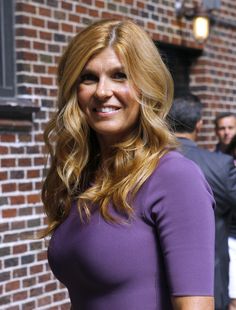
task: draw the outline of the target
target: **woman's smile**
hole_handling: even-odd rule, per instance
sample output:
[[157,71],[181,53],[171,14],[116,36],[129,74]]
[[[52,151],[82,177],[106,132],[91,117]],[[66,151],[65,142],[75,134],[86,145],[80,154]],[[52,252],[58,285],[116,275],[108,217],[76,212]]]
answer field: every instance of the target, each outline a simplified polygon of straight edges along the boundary
[[104,106],[100,107],[94,108],[94,113],[95,111],[98,115],[103,116],[109,116],[111,114],[118,113],[116,112],[120,111],[120,107],[108,106]]

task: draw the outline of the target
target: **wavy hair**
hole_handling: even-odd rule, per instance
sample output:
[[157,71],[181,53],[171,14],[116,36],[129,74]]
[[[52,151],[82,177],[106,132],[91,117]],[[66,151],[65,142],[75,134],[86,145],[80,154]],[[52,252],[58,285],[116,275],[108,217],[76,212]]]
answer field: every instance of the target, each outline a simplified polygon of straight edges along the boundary
[[[169,130],[165,120],[171,105],[173,94],[173,83],[169,72],[163,62],[155,45],[143,29],[131,21],[106,20],[97,22],[88,27],[74,37],[63,54],[58,67],[58,107],[54,117],[49,122],[44,133],[44,138],[50,154],[50,166],[42,190],[42,198],[48,219],[48,227],[44,235],[51,233],[68,215],[72,201],[76,201],[80,215],[82,220],[89,219],[95,207],[98,207],[104,219],[111,222],[118,222],[122,219],[128,220],[133,216],[132,200],[139,189],[156,168],[159,160],[166,152],[176,147],[176,142],[174,136]],[[90,58],[102,51],[107,47],[112,47],[120,58],[130,82],[138,91],[139,96],[135,99],[140,103],[140,114],[137,126],[126,140],[111,146],[110,154],[105,163],[101,163],[99,145],[95,133],[88,125],[84,115],[79,107],[77,97],[78,79],[82,70]],[[110,209],[111,203],[116,212],[115,213]]]

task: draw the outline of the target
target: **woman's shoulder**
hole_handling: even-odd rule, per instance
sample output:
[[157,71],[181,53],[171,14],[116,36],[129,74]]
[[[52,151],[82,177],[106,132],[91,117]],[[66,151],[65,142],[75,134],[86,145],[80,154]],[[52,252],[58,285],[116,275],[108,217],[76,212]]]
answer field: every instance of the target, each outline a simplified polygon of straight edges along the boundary
[[168,191],[172,189],[177,191],[183,188],[189,187],[192,188],[194,183],[194,186],[200,185],[208,188],[207,182],[200,168],[191,160],[185,157],[177,151],[168,151],[159,161],[156,168],[151,175],[146,181],[143,190],[154,191],[155,188],[158,188],[160,192],[160,190]]
[[171,175],[172,177],[181,175],[182,177],[185,175],[190,177],[191,175],[192,174],[197,175],[195,174],[200,174],[202,178],[203,174],[201,170],[197,165],[196,163],[189,159],[183,156],[180,152],[176,151],[171,151],[167,153],[160,159],[159,163],[154,171],[154,174],[161,175],[162,177],[166,175],[169,176]]
[[159,218],[167,215],[171,217],[177,213],[180,214],[189,210],[195,214],[196,211],[205,213],[204,209],[214,205],[214,202],[211,190],[200,168],[192,161],[175,151],[171,151],[160,159],[159,163],[150,177],[141,189],[138,197],[141,197],[141,209],[146,218],[152,222],[152,217],[158,214]]
[[153,192],[157,187],[159,192],[163,192],[175,195],[187,191],[191,192],[201,190],[211,193],[211,190],[201,169],[191,160],[185,157],[177,151],[170,151],[161,158],[157,166],[148,180],[145,187],[148,192]]

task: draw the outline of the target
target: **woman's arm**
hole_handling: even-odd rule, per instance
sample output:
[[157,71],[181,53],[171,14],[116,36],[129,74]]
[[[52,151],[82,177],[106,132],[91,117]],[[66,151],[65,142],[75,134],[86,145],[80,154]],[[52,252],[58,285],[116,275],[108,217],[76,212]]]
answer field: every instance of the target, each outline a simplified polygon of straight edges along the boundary
[[214,297],[208,296],[185,296],[183,297],[173,297],[172,300],[173,305],[174,309],[175,310],[214,310]]

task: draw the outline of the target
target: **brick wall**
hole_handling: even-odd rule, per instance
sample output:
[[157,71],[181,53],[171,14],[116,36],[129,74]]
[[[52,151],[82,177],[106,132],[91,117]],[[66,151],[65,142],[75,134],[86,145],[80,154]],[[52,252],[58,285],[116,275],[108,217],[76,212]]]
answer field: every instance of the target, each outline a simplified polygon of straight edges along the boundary
[[213,121],[217,113],[228,111],[236,112],[236,2],[228,0],[221,0],[221,11],[215,13],[217,20],[212,25],[209,39],[204,47],[202,56],[198,58],[191,71],[191,80],[192,90],[201,97],[205,105],[204,114],[204,127],[200,139],[202,145],[211,149],[212,149],[217,141],[214,132],[214,128]]
[[45,221],[40,200],[40,191],[45,163],[43,152],[43,144],[42,131],[46,122],[54,108],[57,90],[55,75],[57,62],[63,49],[72,36],[86,25],[95,19],[108,18],[132,18],[141,24],[150,34],[154,40],[167,43],[202,49],[202,54],[191,67],[191,89],[203,99],[205,105],[204,116],[204,128],[200,138],[203,146],[212,148],[216,141],[214,135],[212,120],[217,112],[225,110],[236,110],[236,24],[236,2],[229,0],[222,0],[221,11],[216,14],[220,17],[225,19],[225,23],[216,22],[212,25],[210,37],[206,44],[199,45],[193,40],[191,32],[191,22],[185,20],[177,21],[174,12],[174,0],[115,0],[111,1],[89,0],[66,1],[58,0],[15,0],[15,43],[17,99],[30,100],[33,105],[41,107],[39,111],[33,114],[32,127],[27,130],[3,130],[0,134],[0,152],[1,156],[0,175],[0,217],[0,309],[8,310],[29,309],[70,309],[66,291],[63,287],[53,276],[48,267],[46,257],[46,241],[36,238],[37,233],[43,226]]

